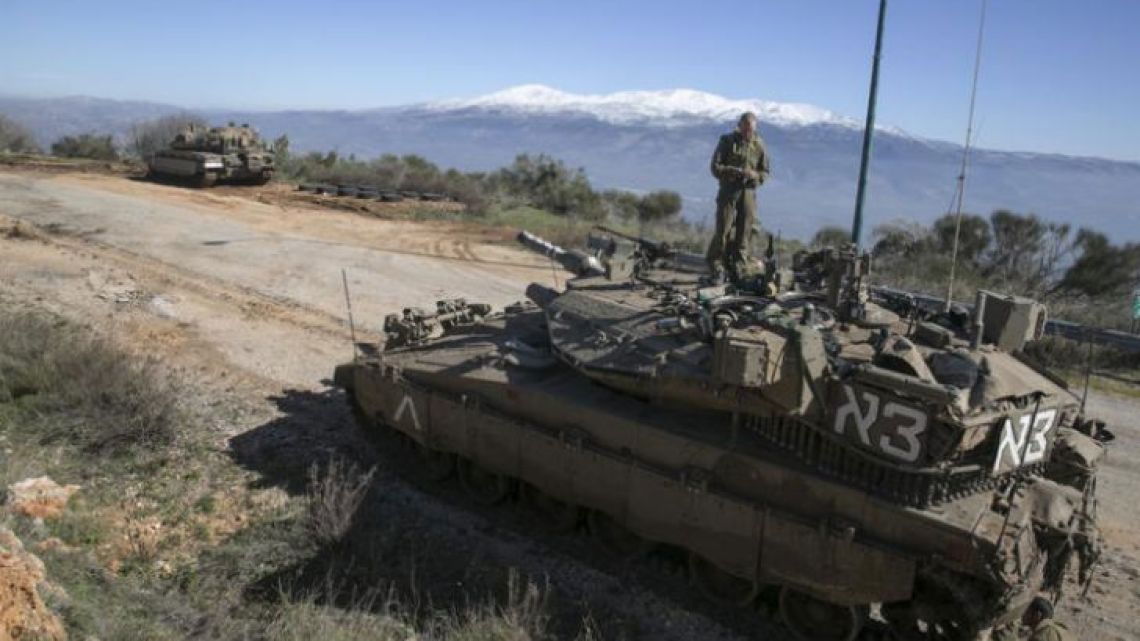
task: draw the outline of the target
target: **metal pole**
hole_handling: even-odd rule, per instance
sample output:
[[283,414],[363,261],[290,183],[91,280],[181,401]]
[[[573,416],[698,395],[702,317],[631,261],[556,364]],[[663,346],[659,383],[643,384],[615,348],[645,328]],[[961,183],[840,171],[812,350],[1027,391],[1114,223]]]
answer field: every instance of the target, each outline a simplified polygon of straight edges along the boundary
[[955,227],[952,248],[952,259],[944,311],[949,311],[952,305],[953,289],[958,251],[967,166],[971,146],[978,80],[982,49],[987,2],[983,0],[977,38],[976,52],[969,109],[968,124],[958,179],[957,200]]
[[881,56],[882,40],[887,0],[880,0],[877,28],[867,112],[862,146],[860,170],[857,189],[856,201],[852,231],[852,242],[859,248],[863,216],[863,206],[866,188],[866,183],[874,124],[879,68],[879,64]]
[[349,291],[347,280],[346,270],[342,267],[342,279],[350,329],[350,333],[352,344],[354,362],[356,361],[357,351],[357,346],[353,316]]

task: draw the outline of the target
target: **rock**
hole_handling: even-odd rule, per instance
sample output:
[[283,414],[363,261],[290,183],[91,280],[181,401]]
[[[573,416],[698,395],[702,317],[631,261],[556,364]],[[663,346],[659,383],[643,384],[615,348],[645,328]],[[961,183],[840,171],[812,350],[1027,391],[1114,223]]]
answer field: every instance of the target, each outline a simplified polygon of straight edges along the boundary
[[45,581],[44,565],[39,558],[25,550],[22,543],[10,529],[0,527],[0,641],[42,640],[47,641],[64,641],[67,637],[60,619],[46,607],[39,588]]
[[23,480],[10,486],[7,491],[6,502],[10,511],[30,518],[47,519],[58,517],[66,506],[70,498],[80,487],[76,485],[60,486],[48,476]]
[[160,296],[154,296],[149,301],[148,306],[151,311],[160,317],[168,319],[173,319],[177,317],[173,304],[166,299]]
[[57,552],[66,554],[74,551],[76,549],[65,543],[57,537],[50,537],[37,543],[33,547],[40,552]]

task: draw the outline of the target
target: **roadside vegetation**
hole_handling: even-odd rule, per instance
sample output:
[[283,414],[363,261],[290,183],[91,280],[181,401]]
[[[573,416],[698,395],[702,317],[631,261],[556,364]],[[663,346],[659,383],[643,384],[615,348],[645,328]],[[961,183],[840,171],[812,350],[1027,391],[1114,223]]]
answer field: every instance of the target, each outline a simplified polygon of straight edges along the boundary
[[73,136],[64,136],[51,144],[51,155],[67,158],[82,158],[96,160],[115,161],[120,158],[119,150],[111,135],[99,135],[91,133],[86,133]]
[[[11,311],[0,311],[0,479],[5,489],[24,479],[43,476],[79,487],[59,516],[30,519],[9,506],[0,507],[0,530],[9,529],[45,563],[46,579],[39,592],[71,638],[111,640],[208,638],[213,639],[522,640],[556,638],[550,630],[546,588],[509,572],[486,594],[475,583],[463,605],[443,608],[413,599],[414,589],[398,588],[392,569],[368,560],[396,524],[362,526],[359,511],[373,488],[375,472],[333,452],[306,470],[277,469],[286,479],[240,465],[221,433],[234,411],[170,369],[79,326],[42,313]],[[293,482],[297,491],[282,489]]]
[[0,152],[32,154],[41,152],[30,130],[8,117],[0,113]]
[[[367,185],[382,190],[407,190],[442,194],[465,205],[464,217],[494,224],[520,216],[529,218],[537,234],[546,229],[559,234],[560,228],[585,229],[599,223],[615,224],[627,231],[650,227],[667,231],[674,239],[689,236],[695,231],[681,216],[682,198],[677,192],[661,189],[642,194],[621,190],[597,190],[591,184],[583,168],[570,168],[563,161],[544,154],[521,154],[509,165],[490,172],[464,172],[454,169],[444,169],[421,156],[385,154],[373,159],[340,156],[337,152],[295,154],[290,151],[288,136],[281,136],[271,144],[277,155],[281,179],[292,182]],[[549,218],[540,220],[535,212],[545,212]]]
[[[954,286],[954,299],[969,302],[977,288],[1034,298],[1048,304],[1053,317],[1103,327],[1128,330],[1132,290],[1140,280],[1140,243],[1115,244],[1101,232],[1085,228],[1073,229],[1070,225],[1046,222],[1034,215],[998,209],[988,217],[963,214]],[[894,286],[944,296],[950,275],[955,227],[955,216],[946,214],[927,226],[911,222],[895,222],[874,228],[870,245],[875,258],[875,279]]]

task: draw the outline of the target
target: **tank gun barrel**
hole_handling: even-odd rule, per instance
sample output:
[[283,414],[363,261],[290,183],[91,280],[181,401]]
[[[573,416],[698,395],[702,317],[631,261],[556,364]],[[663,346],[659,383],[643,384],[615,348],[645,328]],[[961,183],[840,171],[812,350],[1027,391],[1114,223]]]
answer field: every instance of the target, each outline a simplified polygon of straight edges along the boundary
[[567,250],[525,230],[521,230],[517,236],[518,242],[531,251],[547,256],[564,268],[579,275],[605,275],[605,269],[595,257],[576,250]]

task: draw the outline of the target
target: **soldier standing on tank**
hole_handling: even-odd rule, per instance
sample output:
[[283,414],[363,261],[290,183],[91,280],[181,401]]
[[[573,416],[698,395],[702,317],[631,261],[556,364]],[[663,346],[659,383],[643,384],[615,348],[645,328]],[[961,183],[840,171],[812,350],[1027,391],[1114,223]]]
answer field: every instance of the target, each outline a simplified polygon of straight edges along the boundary
[[769,173],[769,163],[767,151],[757,131],[757,116],[749,111],[740,116],[736,130],[721,137],[711,159],[711,172],[719,183],[716,205],[716,228],[708,249],[706,259],[710,267],[714,284],[722,284],[726,273],[732,278],[743,278],[748,275],[749,269],[751,231],[756,219],[757,208],[755,191],[766,179]]
[[[1074,636],[1065,626],[1053,618],[1053,605],[1048,599],[1038,596],[1029,605],[1022,617],[1020,623],[1028,632],[1027,641],[1074,641]],[[994,632],[991,638],[995,641],[1016,641],[1022,638],[1019,634],[1017,623],[1013,623]]]

